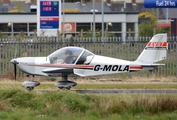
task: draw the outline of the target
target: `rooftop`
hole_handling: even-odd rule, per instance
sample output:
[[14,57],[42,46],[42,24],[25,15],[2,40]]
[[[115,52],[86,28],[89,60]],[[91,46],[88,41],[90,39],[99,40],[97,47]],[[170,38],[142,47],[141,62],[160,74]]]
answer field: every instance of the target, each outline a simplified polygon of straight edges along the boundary
[[[157,9],[154,9],[144,8],[143,0],[105,0],[104,5],[104,12],[141,12],[153,11],[157,12]],[[35,7],[36,6],[35,3],[36,0],[0,0],[0,13],[6,13],[10,10],[16,9],[20,9],[20,11],[29,13],[30,11],[31,13],[31,7]],[[82,2],[84,1],[80,0],[78,1],[80,2],[67,2],[61,5],[61,9],[63,10],[63,6],[65,8],[75,9],[79,9],[80,12],[92,12],[93,8],[93,3],[87,3],[87,2],[83,4]],[[177,11],[177,8],[169,8],[168,10],[168,14],[167,13],[167,9],[165,8],[166,9],[159,8],[158,10],[159,14],[159,18],[162,19],[166,18],[167,16],[168,15],[168,18],[177,18],[177,12],[173,12],[176,11]],[[97,1],[95,4],[95,8],[97,12],[101,12],[102,10],[102,6],[100,2],[102,0],[94,0]],[[4,4],[3,2],[9,2],[8,4]],[[111,3],[108,3],[109,2]]]

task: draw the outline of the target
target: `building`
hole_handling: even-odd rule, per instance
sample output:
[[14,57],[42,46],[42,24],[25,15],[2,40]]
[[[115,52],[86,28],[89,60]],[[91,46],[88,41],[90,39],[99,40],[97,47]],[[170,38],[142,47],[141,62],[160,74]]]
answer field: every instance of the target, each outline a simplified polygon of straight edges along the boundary
[[[104,28],[109,30],[110,33],[114,33],[116,36],[126,38],[129,31],[131,28],[131,36],[134,37],[138,37],[138,12],[117,12],[111,13],[109,12],[104,14]],[[37,25],[36,20],[37,22],[37,17],[36,13],[0,13],[1,18],[0,21],[0,29],[3,34],[11,34],[12,30],[14,34],[19,34],[22,30],[25,34],[30,35],[34,34],[34,30],[35,30]],[[81,32],[82,28],[84,33],[85,32],[89,31],[87,30],[93,29],[93,13],[90,12],[86,13],[80,12],[78,13],[65,13],[64,15],[65,21],[61,21],[66,25],[71,26],[72,29],[67,29],[65,26],[65,33],[67,34],[71,34],[74,36]],[[97,12],[95,15],[95,21],[96,29],[102,29],[102,17],[101,12]]]
[[[76,8],[80,10],[80,12],[70,13],[66,13],[62,14],[62,18],[64,18],[60,21],[65,24],[62,24],[63,31],[67,34],[71,34],[74,36],[81,32],[82,28],[84,33],[88,31],[89,30],[93,30],[93,24],[95,20],[95,26],[96,31],[97,29],[101,30],[102,28],[102,19],[103,17],[101,11],[101,4],[96,2],[95,7],[95,19],[93,19],[93,4],[91,3],[85,3],[84,0],[79,1],[81,2],[73,3],[65,3],[61,5],[62,9],[67,8],[75,9]],[[126,5],[121,3],[121,8],[124,7],[121,11],[117,10],[113,10],[109,0],[106,0],[108,1],[104,3],[104,29],[107,29],[109,33],[114,33],[116,36],[121,37],[125,40],[127,39],[128,35],[130,35],[133,37],[138,37],[138,16],[139,12],[137,11],[126,11],[125,6]],[[34,31],[37,27],[37,16],[35,10],[35,5],[29,4],[30,3],[25,3],[25,9],[24,7],[25,12],[16,13],[12,13],[4,12],[0,13],[0,29],[3,34],[9,34],[13,31],[14,34],[19,34],[20,32],[24,32],[25,34],[30,35],[34,34]],[[10,3],[8,4],[12,7],[13,7]],[[5,1],[9,1],[7,0],[2,0]]]

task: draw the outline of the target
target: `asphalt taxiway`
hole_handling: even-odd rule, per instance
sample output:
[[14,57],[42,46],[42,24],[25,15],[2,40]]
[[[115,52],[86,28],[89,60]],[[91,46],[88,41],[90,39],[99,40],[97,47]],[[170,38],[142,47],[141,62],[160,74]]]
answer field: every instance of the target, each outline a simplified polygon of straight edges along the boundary
[[[115,90],[71,90],[69,91],[74,92],[82,94],[124,94],[122,93],[127,94],[173,94],[177,93],[177,90],[176,89],[172,89],[164,90],[164,89],[162,90],[158,89],[160,90],[148,89],[143,89],[139,90],[135,89],[130,90],[132,89],[128,89],[122,90],[124,89],[117,89]],[[35,92],[50,92],[50,90],[32,90]],[[59,92],[64,90],[58,90]]]
[[159,94],[157,93],[162,94],[167,94],[174,93],[172,94],[177,93],[177,90],[153,90],[151,89],[147,90],[149,89],[142,90],[138,90],[132,89],[134,90],[75,90],[75,92],[85,94],[118,94],[123,93],[127,94],[140,93],[145,94],[143,93],[148,94],[152,94],[154,93]]

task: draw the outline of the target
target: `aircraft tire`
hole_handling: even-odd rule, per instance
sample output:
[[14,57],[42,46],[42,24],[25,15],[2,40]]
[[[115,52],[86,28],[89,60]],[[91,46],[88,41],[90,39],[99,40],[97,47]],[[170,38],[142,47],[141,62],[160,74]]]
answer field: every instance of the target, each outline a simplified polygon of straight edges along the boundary
[[27,87],[25,88],[29,91],[31,91],[35,88],[33,87]]
[[68,90],[69,90],[72,88],[70,87],[65,88]]
[[59,89],[64,90],[70,90],[72,88],[70,87],[58,87]]

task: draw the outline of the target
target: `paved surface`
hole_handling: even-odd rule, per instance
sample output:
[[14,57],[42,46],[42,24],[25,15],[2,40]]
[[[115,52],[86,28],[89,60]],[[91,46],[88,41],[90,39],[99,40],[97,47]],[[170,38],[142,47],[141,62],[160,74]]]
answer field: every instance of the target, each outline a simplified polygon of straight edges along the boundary
[[[149,89],[142,90],[138,90],[132,89],[134,90],[71,90],[71,91],[83,94],[122,94],[120,93],[129,94],[137,93],[148,94],[155,94],[153,93],[158,94],[164,94],[177,93],[177,90],[152,90],[154,89],[147,90]],[[35,92],[50,92],[50,90],[32,90]]]
[[128,94],[137,93],[146,93],[151,94],[155,93],[158,94],[156,93],[162,94],[177,93],[177,90],[74,90],[78,93],[89,94],[111,94],[109,93],[115,94],[124,93]]

